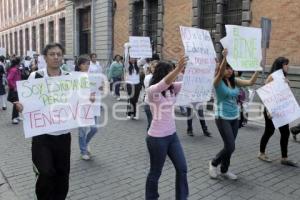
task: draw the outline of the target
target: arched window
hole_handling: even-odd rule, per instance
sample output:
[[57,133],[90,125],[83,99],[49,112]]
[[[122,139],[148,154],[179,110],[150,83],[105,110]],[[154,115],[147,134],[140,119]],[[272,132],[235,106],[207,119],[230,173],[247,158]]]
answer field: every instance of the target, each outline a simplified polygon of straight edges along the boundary
[[225,24],[242,25],[242,0],[225,0],[224,9],[224,22]]

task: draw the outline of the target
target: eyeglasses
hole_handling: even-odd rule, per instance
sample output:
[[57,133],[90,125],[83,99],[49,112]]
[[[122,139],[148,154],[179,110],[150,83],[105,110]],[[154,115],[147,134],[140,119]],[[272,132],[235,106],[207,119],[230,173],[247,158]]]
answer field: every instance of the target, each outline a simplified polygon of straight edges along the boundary
[[46,54],[51,57],[56,57],[54,56],[60,57],[64,56],[60,53],[51,52],[51,53]]

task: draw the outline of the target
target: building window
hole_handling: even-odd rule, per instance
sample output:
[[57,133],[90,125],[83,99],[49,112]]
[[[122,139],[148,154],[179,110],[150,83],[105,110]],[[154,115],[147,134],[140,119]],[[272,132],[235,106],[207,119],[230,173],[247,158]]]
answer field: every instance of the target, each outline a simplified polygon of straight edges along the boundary
[[29,30],[27,27],[25,30],[25,51],[28,52],[26,51],[30,50],[29,43]]
[[8,13],[10,19],[11,17],[11,1],[8,1]]
[[87,7],[87,8],[79,10],[79,52],[82,56],[82,54],[87,54],[91,53],[91,7]]
[[23,56],[24,55],[24,51],[23,46],[24,48],[23,44],[24,40],[23,39],[23,30],[20,30],[19,33],[19,44],[20,42],[19,46],[20,56]]
[[24,11],[26,12],[28,9],[28,1],[26,0],[24,2]]
[[52,22],[49,22],[48,31],[49,39],[49,43],[53,43],[54,41],[54,21],[50,21]]
[[216,15],[217,11],[216,0],[201,0],[199,1],[200,5],[200,10],[199,25],[201,29],[204,29],[210,31],[212,38],[214,38],[214,34],[216,29]]
[[31,0],[31,4],[33,8],[36,4],[36,0]]
[[153,51],[156,52],[157,43],[157,39],[158,21],[158,0],[151,0],[153,1],[149,1],[148,19],[148,21],[147,26],[148,24],[147,34],[150,38]]
[[36,51],[37,48],[36,43],[36,38],[37,40],[36,35],[36,28],[34,25],[32,28],[32,50],[35,51]]
[[15,54],[18,55],[18,32],[14,32],[14,44],[15,50]]
[[5,35],[6,43],[6,49],[8,55],[8,44],[9,46],[8,34]]
[[6,48],[4,35],[2,35],[2,47]]
[[227,0],[225,1],[224,10],[224,23],[226,24],[241,25],[242,23],[242,0]]
[[22,2],[19,2],[18,6],[19,8],[19,15],[21,15],[23,13],[22,8]]
[[143,34],[143,1],[138,1],[140,2],[135,2],[133,5],[133,13],[132,18],[133,16],[132,25],[133,29],[132,34],[134,36],[142,36]]
[[39,30],[40,30],[39,38],[40,44],[40,51],[41,53],[45,45],[45,29],[44,31],[45,27],[44,29],[44,24],[40,24]]
[[13,52],[13,35],[11,32],[9,36],[11,37],[9,37],[10,41],[10,53],[12,56]]
[[59,42],[64,48],[65,46],[65,18],[61,18],[59,21]]

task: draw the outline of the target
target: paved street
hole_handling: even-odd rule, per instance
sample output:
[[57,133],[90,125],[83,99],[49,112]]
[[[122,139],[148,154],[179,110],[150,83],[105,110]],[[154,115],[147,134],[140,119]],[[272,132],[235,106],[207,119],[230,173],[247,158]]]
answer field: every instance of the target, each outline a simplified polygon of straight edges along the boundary
[[[211,180],[208,176],[208,162],[222,147],[222,142],[213,120],[208,122],[209,129],[213,134],[212,138],[203,137],[199,123],[194,118],[195,137],[189,137],[185,134],[186,126],[185,121],[178,121],[177,128],[188,164],[188,177],[191,200],[211,200],[218,199],[225,200],[229,199],[240,200],[292,200],[300,199],[300,168],[282,166],[279,162],[280,155],[279,134],[277,133],[272,137],[267,148],[269,155],[274,162],[270,164],[260,161],[256,158],[259,148],[259,140],[263,132],[263,127],[251,124],[240,130],[236,144],[236,150],[232,157],[231,170],[239,176],[238,181],[221,180]],[[112,102],[116,102],[111,96],[104,100],[109,105],[108,116],[108,124],[102,128],[92,141],[91,145],[93,156],[91,161],[80,160],[77,133],[76,129],[72,135],[72,148],[69,200],[127,200],[144,199],[144,187],[149,165],[149,158],[145,143],[146,127],[145,113],[140,110],[140,119],[135,121],[118,121],[113,119],[111,113]],[[35,181],[31,163],[30,139],[24,139],[22,125],[11,125],[11,107],[8,111],[0,111],[0,200],[30,200],[34,199],[34,187]],[[171,161],[167,158],[159,184],[160,200],[174,200],[175,172]],[[300,144],[290,140],[289,151],[290,159],[300,162]],[[125,117],[125,113],[119,115]]]

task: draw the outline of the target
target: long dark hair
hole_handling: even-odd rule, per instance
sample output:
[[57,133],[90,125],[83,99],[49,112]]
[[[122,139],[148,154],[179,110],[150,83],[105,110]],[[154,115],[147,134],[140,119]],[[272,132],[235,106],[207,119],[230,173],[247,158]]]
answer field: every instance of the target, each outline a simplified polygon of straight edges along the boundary
[[91,60],[87,59],[89,58],[83,57],[79,57],[77,60],[76,66],[75,67],[75,71],[81,71],[80,66],[81,65]]
[[[154,71],[152,79],[150,81],[150,86],[155,84],[159,82],[167,75],[173,70],[173,66],[169,63],[165,62],[159,62],[156,66]],[[172,85],[166,90],[170,90],[171,94],[173,94],[173,92],[174,86]],[[165,98],[165,95],[166,91],[162,91],[161,93]]]
[[[289,64],[289,60],[287,58],[283,57],[279,57],[273,62],[270,72],[270,74],[278,70],[283,69],[284,64],[285,65],[288,65]],[[287,73],[284,71],[283,70],[284,76],[287,76]]]
[[129,70],[129,75],[132,75],[133,71],[134,68],[136,72],[136,74],[139,74],[139,68],[137,64],[137,62],[135,59],[134,63],[133,63],[129,61],[129,65],[128,72]]
[[11,68],[15,66],[19,66],[21,62],[21,61],[20,57],[15,57],[15,58],[11,60],[11,63],[9,68]]
[[[235,88],[236,86],[235,77],[235,73],[233,72],[232,74],[228,79],[232,88]],[[223,80],[226,86],[229,87],[227,82],[225,78],[223,78]],[[227,64],[226,68],[231,68],[233,70],[231,66],[228,64]]]

